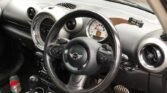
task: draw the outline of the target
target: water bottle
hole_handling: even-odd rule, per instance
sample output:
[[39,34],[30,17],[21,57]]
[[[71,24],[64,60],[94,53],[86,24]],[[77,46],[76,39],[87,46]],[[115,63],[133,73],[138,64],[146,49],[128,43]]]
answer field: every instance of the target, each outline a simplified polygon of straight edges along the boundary
[[21,87],[19,77],[16,75],[12,76],[11,76],[9,80],[10,82],[9,81],[10,86],[10,89],[12,93],[21,93]]

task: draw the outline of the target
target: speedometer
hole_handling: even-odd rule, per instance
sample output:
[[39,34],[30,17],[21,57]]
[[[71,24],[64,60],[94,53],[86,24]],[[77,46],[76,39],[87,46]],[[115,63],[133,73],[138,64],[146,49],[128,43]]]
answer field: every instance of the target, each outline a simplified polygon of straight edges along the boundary
[[89,22],[86,30],[87,36],[96,40],[100,42],[105,40],[108,36],[107,30],[106,29],[103,24],[96,20],[92,19],[93,20],[89,20],[91,21]]

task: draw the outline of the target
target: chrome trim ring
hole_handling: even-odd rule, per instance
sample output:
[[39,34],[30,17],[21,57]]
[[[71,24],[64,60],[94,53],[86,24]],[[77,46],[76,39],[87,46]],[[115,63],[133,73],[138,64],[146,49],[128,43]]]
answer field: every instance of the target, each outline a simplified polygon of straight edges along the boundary
[[32,22],[31,28],[31,32],[32,38],[34,43],[37,48],[43,51],[44,49],[45,40],[44,42],[42,39],[40,33],[40,26],[43,21],[44,20],[49,18],[50,19],[54,21],[55,22],[57,21],[62,17],[69,11],[67,10],[66,10],[58,6],[50,6],[46,8],[45,8],[37,14],[34,18]]
[[[138,52],[137,53],[139,61],[141,65],[142,66],[147,70],[154,73],[159,73],[165,70],[166,67],[167,69],[167,50],[166,52],[167,46],[164,42],[157,38],[149,38],[147,39],[142,42],[141,43],[138,48]],[[147,46],[148,45],[155,45],[159,47],[163,53],[164,57],[163,61],[161,65],[157,67],[151,65],[146,62],[145,61],[142,55],[142,51],[145,46]]]
[[[97,21],[95,19],[91,19],[91,21],[90,19],[86,27],[86,33],[87,37],[92,38],[89,34],[89,29],[91,25],[94,21]],[[104,38],[100,40],[97,41],[100,42],[101,42],[107,39],[108,35],[108,34],[107,32],[107,36]]]
[[32,31],[31,29],[32,33],[33,40],[35,44],[39,49],[43,50],[44,49],[44,45],[45,43],[42,39],[40,33],[40,27],[42,22],[46,19],[50,19],[54,21],[55,22],[56,21],[51,15],[44,13],[40,13],[37,17],[36,15],[36,19],[35,17],[32,27]]

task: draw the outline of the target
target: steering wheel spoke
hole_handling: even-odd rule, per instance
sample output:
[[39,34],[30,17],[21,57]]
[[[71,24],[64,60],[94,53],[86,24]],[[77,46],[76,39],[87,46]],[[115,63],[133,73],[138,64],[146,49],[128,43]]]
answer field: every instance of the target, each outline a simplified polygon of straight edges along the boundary
[[61,58],[61,57],[63,53],[64,48],[60,45],[52,45],[48,47],[48,52],[49,56],[50,56],[57,59]]
[[69,81],[67,85],[68,88],[75,90],[79,90],[83,89],[84,85],[86,81],[87,77],[86,75],[79,75],[71,74]]
[[108,45],[107,44],[103,44],[98,50],[97,55],[97,62],[98,64],[106,67],[106,66],[110,67],[110,66],[114,61],[114,57],[112,48]]
[[49,47],[48,45],[47,49],[49,56],[53,57],[54,58],[58,59],[62,58],[62,55],[65,49],[66,44],[70,41],[69,40],[65,38],[60,38],[58,39],[57,39],[56,43],[54,42],[49,44]]

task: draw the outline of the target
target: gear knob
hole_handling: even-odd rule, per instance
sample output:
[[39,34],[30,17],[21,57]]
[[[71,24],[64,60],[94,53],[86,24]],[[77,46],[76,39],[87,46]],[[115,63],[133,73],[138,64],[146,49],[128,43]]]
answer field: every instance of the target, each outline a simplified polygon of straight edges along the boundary
[[40,79],[36,76],[34,75],[29,77],[29,81],[34,82],[38,82],[39,80]]
[[131,92],[127,89],[129,88],[124,87],[126,86],[120,85],[116,85],[114,88],[114,93],[129,93]]
[[34,93],[33,92],[37,86],[39,81],[39,78],[37,76],[33,75],[34,76],[30,76],[29,79],[29,85],[30,93]]

